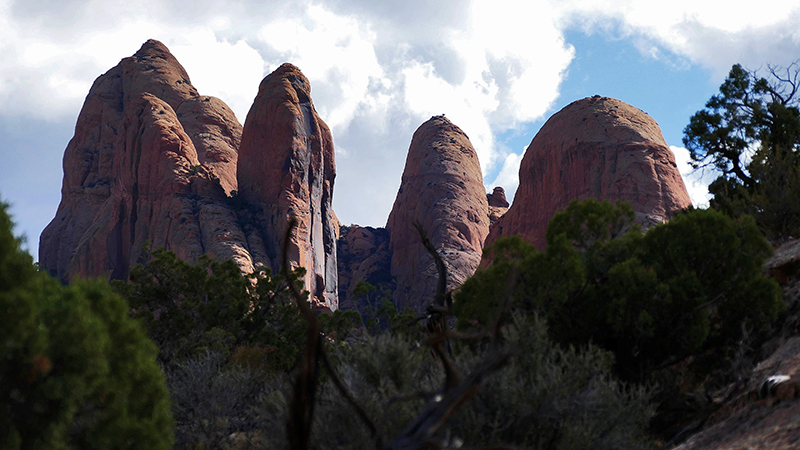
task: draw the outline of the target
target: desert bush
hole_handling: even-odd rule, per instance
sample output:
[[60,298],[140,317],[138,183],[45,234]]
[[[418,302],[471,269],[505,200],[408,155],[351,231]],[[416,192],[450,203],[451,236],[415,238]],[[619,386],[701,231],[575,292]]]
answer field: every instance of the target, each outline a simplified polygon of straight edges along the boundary
[[289,296],[286,283],[291,282],[302,288],[303,269],[298,269],[291,273],[288,281],[280,274],[272,274],[269,269],[261,267],[251,274],[243,276],[238,266],[231,260],[222,262],[203,256],[198,264],[194,265],[178,259],[174,252],[156,249],[148,261],[132,268],[129,282],[114,281],[115,289],[130,302],[134,317],[141,318],[146,324],[149,335],[158,346],[160,361],[165,364],[210,351],[231,355],[239,346],[256,345],[273,349],[265,357],[268,364],[275,370],[287,370],[294,365],[302,345],[305,329]]
[[[494,263],[465,282],[456,296],[455,311],[462,329],[473,323],[488,323],[490,312],[506,295],[509,276],[517,272],[517,283],[513,286],[514,310],[546,317],[551,337],[562,344],[579,345],[591,342],[614,353],[618,373],[628,380],[646,381],[654,369],[672,364],[694,355],[711,354],[721,357],[740,339],[743,328],[763,337],[784,308],[777,284],[762,274],[763,261],[771,254],[771,248],[750,217],[734,220],[714,210],[691,210],[680,214],[669,222],[653,227],[644,235],[633,223],[633,213],[629,206],[587,200],[573,203],[553,218],[547,231],[547,248],[540,252],[518,239],[500,240],[490,251],[494,256]],[[719,365],[711,364],[704,371],[709,372]]]
[[79,281],[65,287],[44,273],[35,271],[30,257],[19,249],[19,240],[13,237],[5,205],[0,203],[0,311],[0,384],[0,447],[11,449],[41,448],[46,449],[78,448],[167,449],[172,445],[172,419],[162,372],[155,362],[156,350],[136,321],[130,319],[127,304],[111,291],[107,283],[96,281]]
[[[654,410],[650,400],[651,390],[629,386],[616,380],[611,369],[613,358],[611,354],[591,346],[579,351],[571,348],[565,351],[549,339],[543,320],[515,317],[505,330],[506,341],[502,349],[457,344],[454,348],[456,365],[466,373],[488,352],[517,349],[509,366],[494,375],[437,436],[442,445],[510,445],[522,448],[595,448],[620,449],[653,448],[645,430]],[[381,436],[392,438],[399,435],[420,412],[425,404],[441,394],[444,372],[427,347],[418,345],[415,340],[385,333],[369,336],[332,348],[331,352],[337,362],[337,371],[351,392],[375,423]],[[367,429],[338,391],[329,382],[322,384],[318,399],[311,445],[318,448],[375,448],[375,442]]]
[[[625,384],[616,379],[613,370],[613,355],[593,345],[563,348],[549,339],[544,319],[519,315],[512,318],[505,331],[506,345],[516,350],[516,355],[506,368],[490,379],[478,393],[455,417],[452,432],[471,446],[506,444],[527,448],[572,449],[636,449],[655,448],[647,433],[647,428],[655,410],[652,400],[652,389]],[[481,354],[466,346],[456,359],[460,366],[469,367]]]
[[[167,381],[172,399],[175,422],[176,449],[274,448],[285,448],[285,438],[281,439],[286,417],[280,417],[285,408],[268,409],[269,397],[277,392],[282,401],[280,390],[285,384],[285,376],[268,376],[260,368],[239,364],[231,364],[229,356],[218,352],[208,352],[173,363],[166,371]],[[259,414],[259,410],[268,410],[270,414]]]
[[387,330],[397,335],[418,332],[415,320],[416,314],[408,307],[398,310],[397,306],[392,302],[392,286],[381,284],[376,286],[362,280],[358,282],[354,290],[354,294],[360,307],[359,312],[362,320],[361,324],[368,333],[379,334]]
[[[404,335],[397,335],[388,332],[377,335],[369,335],[357,340],[330,348],[332,358],[336,361],[336,369],[345,384],[376,425],[380,435],[391,438],[398,435],[420,410],[427,399],[425,395],[434,395],[434,391],[441,385],[442,372],[427,348],[419,346],[417,340]],[[376,444],[368,430],[356,415],[352,408],[329,380],[321,385],[312,437],[312,444],[321,448],[374,448]]]

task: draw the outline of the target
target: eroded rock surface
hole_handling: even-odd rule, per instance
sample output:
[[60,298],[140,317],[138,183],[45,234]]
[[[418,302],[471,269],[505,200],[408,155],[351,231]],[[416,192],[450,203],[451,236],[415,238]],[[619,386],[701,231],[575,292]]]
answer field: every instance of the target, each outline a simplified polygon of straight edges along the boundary
[[430,241],[439,252],[448,268],[448,290],[457,287],[468,277],[472,275],[480,262],[483,244],[489,228],[488,205],[477,155],[466,134],[443,116],[435,116],[420,126],[414,134],[409,150],[400,188],[386,225],[391,237],[391,273],[397,284],[393,300],[400,307],[410,307],[418,311],[424,309],[434,297],[438,278],[433,259],[424,248],[414,224],[419,223]]
[[[327,127],[317,116],[310,99],[309,83],[296,67],[285,65],[264,79],[244,130],[230,109],[219,99],[198,95],[183,68],[162,43],[150,39],[139,51],[96,79],[79,116],[75,135],[65,151],[62,199],[55,217],[41,235],[39,258],[42,266],[66,281],[77,276],[127,279],[130,267],[141,261],[143,247],[173,249],[180,258],[194,264],[203,253],[219,259],[233,259],[245,273],[260,264],[279,271],[282,240],[291,215],[299,218],[299,226],[289,246],[289,263],[307,267],[306,286],[325,307],[337,308],[336,240],[339,226],[330,205],[335,174],[332,141]],[[241,194],[234,198],[227,195],[241,189]],[[239,147],[244,148],[244,158],[239,158]]]
[[502,236],[520,235],[540,249],[544,247],[547,224],[556,212],[566,207],[571,200],[591,198],[626,201],[633,205],[638,221],[646,227],[666,220],[675,212],[692,205],[677,167],[674,156],[664,140],[657,122],[639,109],[613,98],[596,96],[575,101],[551,117],[533,139],[522,160],[519,173],[520,183],[513,204],[487,238],[487,245]]
[[[337,248],[337,253],[339,292],[339,307],[344,310],[354,310],[363,311],[370,307],[375,309],[380,306],[365,304],[370,299],[356,298],[354,292],[359,282],[363,281],[378,289],[394,289],[394,284],[391,274],[391,252],[389,248],[390,240],[388,231],[384,228],[363,227],[355,225],[341,227]],[[375,295],[382,295],[379,291]]]
[[274,270],[280,266],[280,254],[290,217],[296,217],[298,225],[289,242],[288,251],[290,263],[306,268],[305,285],[316,301],[333,309],[337,308],[337,278],[336,245],[338,225],[331,206],[335,174],[333,141],[328,127],[317,114],[310,96],[310,84],[298,68],[290,64],[283,64],[261,82],[257,96],[245,122],[239,153],[237,177],[240,196],[259,208],[258,221]]
[[505,196],[504,188],[500,187],[495,187],[492,193],[487,194],[488,210],[490,225],[490,231],[500,220],[504,216],[508,210],[509,204]]
[[180,104],[176,112],[179,120],[186,133],[191,139],[197,152],[199,163],[208,168],[219,180],[227,195],[238,189],[236,174],[237,170],[238,150],[241,141],[242,127],[236,118],[232,110],[222,101],[214,97],[204,96],[198,96],[187,99]]
[[[64,280],[77,276],[96,276],[107,275],[117,278],[126,278],[131,261],[145,241],[136,234],[157,210],[160,215],[169,209],[179,221],[186,205],[174,204],[175,196],[186,195],[191,191],[190,167],[199,165],[194,147],[175,116],[174,109],[185,100],[198,95],[183,68],[160,42],[149,40],[132,57],[126,58],[94,82],[78,118],[75,134],[65,151],[62,199],[55,218],[41,234],[39,259],[42,266]],[[151,231],[154,236],[178,233],[174,228],[167,233],[158,226]],[[183,246],[184,255],[194,253],[196,245]],[[193,175],[205,177],[210,174],[198,167]],[[152,206],[147,212],[138,210],[144,202]],[[170,242],[160,241],[152,244],[169,246]],[[186,237],[194,233],[186,231]]]

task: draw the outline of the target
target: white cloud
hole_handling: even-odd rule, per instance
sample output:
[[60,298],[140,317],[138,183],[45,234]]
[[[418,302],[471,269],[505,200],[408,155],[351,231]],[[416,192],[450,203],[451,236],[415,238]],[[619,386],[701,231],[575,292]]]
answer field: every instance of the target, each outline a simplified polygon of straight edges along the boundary
[[694,206],[700,208],[707,208],[712,195],[708,192],[708,185],[715,179],[717,175],[708,171],[704,172],[702,169],[694,170],[691,165],[690,153],[686,148],[674,146],[669,146],[675,156],[679,171],[683,179],[691,200]]
[[[444,113],[471,137],[486,175],[513,197],[521,157],[498,144],[498,133],[522,129],[550,113],[576,51],[564,39],[564,31],[578,27],[590,32],[608,30],[635,43],[644,56],[680,65],[699,64],[723,77],[733,63],[741,62],[755,68],[766,62],[784,64],[800,56],[800,4],[764,0],[754,7],[738,8],[730,2],[605,0],[556,0],[537,2],[475,0],[380,2],[332,0],[326,3],[282,0],[273,2],[198,0],[190,7],[178,0],[80,1],[0,0],[0,121],[27,117],[73,123],[93,79],[136,51],[147,38],[159,39],[170,47],[202,94],[217,96],[229,104],[243,123],[261,78],[284,61],[297,64],[311,81],[316,109],[332,129],[339,158],[335,208],[343,221],[382,226],[396,193],[412,132],[430,116]],[[703,182],[695,180],[683,167],[682,171],[695,204],[704,203]],[[53,212],[59,199],[54,191]]]
[[[210,95],[220,98],[233,110],[238,120],[243,124],[249,109],[257,93],[259,84],[264,76],[265,63],[260,54],[243,40],[232,43],[216,37],[212,28],[199,27],[188,31],[175,40],[166,43],[170,50],[184,67],[189,75],[192,83],[202,95]],[[228,23],[224,18],[217,18],[212,21],[225,30]]]
[[519,168],[524,155],[524,148],[523,153],[518,155],[513,153],[508,154],[504,160],[501,168],[495,180],[486,186],[487,191],[491,191],[495,186],[503,187],[508,201],[512,203],[519,185]]
[[733,64],[740,63],[757,68],[765,62],[776,64],[786,64],[797,59],[800,52],[800,32],[797,25],[800,21],[800,3],[783,0],[767,0],[754,4],[733,3],[728,0],[675,0],[667,2],[658,2],[634,0],[553,0],[564,24],[581,26],[586,31],[617,28],[624,37],[646,40],[639,45],[645,55],[664,56],[661,48],[680,58],[688,58],[691,62],[713,69],[717,77],[725,76]]
[[378,62],[374,47],[375,34],[368,25],[361,25],[355,18],[336,15],[319,5],[310,5],[306,11],[305,20],[281,19],[268,23],[258,31],[258,38],[266,45],[273,48],[280,57],[269,61],[274,67],[285,61],[291,62],[299,67],[312,83],[312,92],[317,110],[335,133],[347,127],[361,107],[381,109],[380,105],[386,101],[385,96],[372,97],[368,93],[377,85],[391,88],[391,81],[385,77],[383,68]]

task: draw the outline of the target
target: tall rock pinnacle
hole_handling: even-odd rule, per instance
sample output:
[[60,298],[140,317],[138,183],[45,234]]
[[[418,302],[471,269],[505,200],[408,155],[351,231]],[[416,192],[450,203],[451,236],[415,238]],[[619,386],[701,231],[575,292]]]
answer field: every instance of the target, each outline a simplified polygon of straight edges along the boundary
[[280,266],[280,255],[284,237],[291,215],[297,218],[298,226],[289,243],[289,260],[306,268],[305,286],[317,300],[334,309],[337,307],[337,275],[336,246],[338,227],[331,205],[335,175],[334,150],[330,130],[316,112],[310,97],[310,84],[298,68],[290,64],[283,64],[261,82],[257,96],[246,119],[239,151],[238,174],[239,194],[261,209],[259,220],[262,232],[266,239],[266,247],[274,270]]
[[[149,40],[131,57],[126,58],[95,81],[79,115],[74,136],[65,150],[62,199],[55,217],[40,236],[39,259],[42,266],[65,281],[77,276],[107,277],[126,280],[131,266],[139,262],[143,246],[172,249],[183,259],[193,263],[204,253],[216,258],[235,260],[244,271],[252,271],[255,262],[248,249],[247,238],[238,225],[236,213],[227,207],[225,189],[235,189],[236,148],[242,128],[233,114],[219,99],[199,96],[184,69],[161,42]],[[185,130],[181,118],[185,120],[191,136]],[[202,149],[199,155],[195,143]]]
[[438,277],[433,259],[424,248],[414,224],[419,223],[433,245],[440,253],[448,269],[448,290],[457,287],[476,270],[481,258],[483,243],[489,228],[488,205],[477,155],[466,134],[443,116],[435,116],[420,126],[414,134],[409,150],[400,188],[386,226],[390,233],[392,254],[391,273],[396,279],[397,285],[393,301],[399,306],[422,310],[434,298]]
[[655,120],[639,109],[613,98],[595,96],[575,101],[551,117],[533,139],[522,160],[519,173],[520,184],[513,203],[508,211],[493,228],[486,245],[503,236],[520,235],[540,249],[544,247],[547,224],[556,212],[566,207],[571,200],[591,198],[626,201],[632,205],[639,222],[646,226],[665,221],[675,212],[692,205],[672,153],[667,145]]

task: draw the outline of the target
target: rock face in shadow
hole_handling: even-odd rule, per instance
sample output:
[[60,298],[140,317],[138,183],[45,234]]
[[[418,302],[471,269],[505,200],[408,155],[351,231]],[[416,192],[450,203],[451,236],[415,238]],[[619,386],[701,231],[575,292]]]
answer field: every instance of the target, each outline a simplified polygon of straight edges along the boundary
[[245,122],[239,151],[238,176],[239,195],[258,208],[257,218],[274,270],[280,265],[279,257],[290,217],[295,217],[299,224],[289,241],[288,252],[291,263],[306,268],[305,286],[317,300],[333,309],[337,307],[337,277],[336,246],[338,226],[331,206],[335,174],[333,141],[329,129],[316,112],[310,97],[310,84],[298,68],[290,64],[284,64],[261,82],[257,96]]
[[513,203],[508,211],[492,229],[487,245],[504,236],[520,235],[540,249],[544,247],[547,224],[556,212],[566,207],[571,200],[591,198],[626,201],[632,205],[638,221],[646,227],[667,220],[675,212],[692,205],[677,167],[674,156],[664,140],[657,122],[639,109],[613,98],[595,96],[573,102],[551,117],[533,139],[522,160],[519,173],[520,183]]
[[468,277],[472,275],[480,262],[483,244],[489,228],[488,205],[477,155],[466,134],[443,116],[435,116],[420,126],[414,134],[409,150],[400,188],[386,225],[391,237],[391,273],[397,282],[393,300],[398,306],[411,308],[421,312],[433,299],[438,278],[433,259],[424,248],[414,224],[419,223],[430,241],[439,252],[448,268],[448,290],[457,287]]
[[354,292],[359,282],[363,281],[383,291],[385,289],[394,290],[394,283],[391,273],[391,250],[389,249],[390,239],[388,231],[384,228],[363,227],[356,225],[340,227],[340,235],[337,245],[338,280],[339,296],[339,307],[344,310],[357,310],[364,313],[368,308],[376,308],[381,305],[370,305],[363,297],[356,298]]
[[126,279],[131,264],[135,264],[144,243],[174,249],[185,260],[194,261],[205,251],[200,223],[196,216],[202,208],[196,192],[208,192],[211,203],[224,199],[225,195],[212,170],[200,164],[194,145],[175,115],[175,111],[184,101],[198,96],[184,69],[161,42],[149,40],[131,57],[125,59],[94,82],[78,118],[75,134],[65,151],[62,199],[55,217],[41,234],[39,259],[42,266],[65,281],[76,276],[108,276],[118,279]]
[[219,178],[221,184],[227,195],[238,189],[236,174],[237,170],[238,150],[241,142],[242,128],[231,109],[223,102],[215,97],[203,96],[196,96],[185,100],[180,104],[176,112],[179,120],[186,133],[191,139],[197,153],[199,163],[208,168]]
[[[296,67],[285,65],[264,79],[248,119],[248,128],[243,130],[232,111],[219,99],[198,95],[183,68],[162,43],[150,39],[139,50],[96,80],[79,115],[76,131],[65,152],[62,199],[55,217],[40,236],[40,264],[65,282],[77,276],[127,279],[130,267],[143,260],[143,247],[173,249],[180,258],[195,264],[203,253],[218,259],[233,259],[245,273],[259,264],[279,271],[282,240],[291,215],[298,217],[300,225],[289,246],[290,264],[307,267],[306,286],[326,307],[337,308],[336,244],[338,225],[330,205],[335,173],[331,134],[313,110],[308,82]],[[227,195],[240,190],[236,198]],[[244,158],[238,157],[241,145]]]

